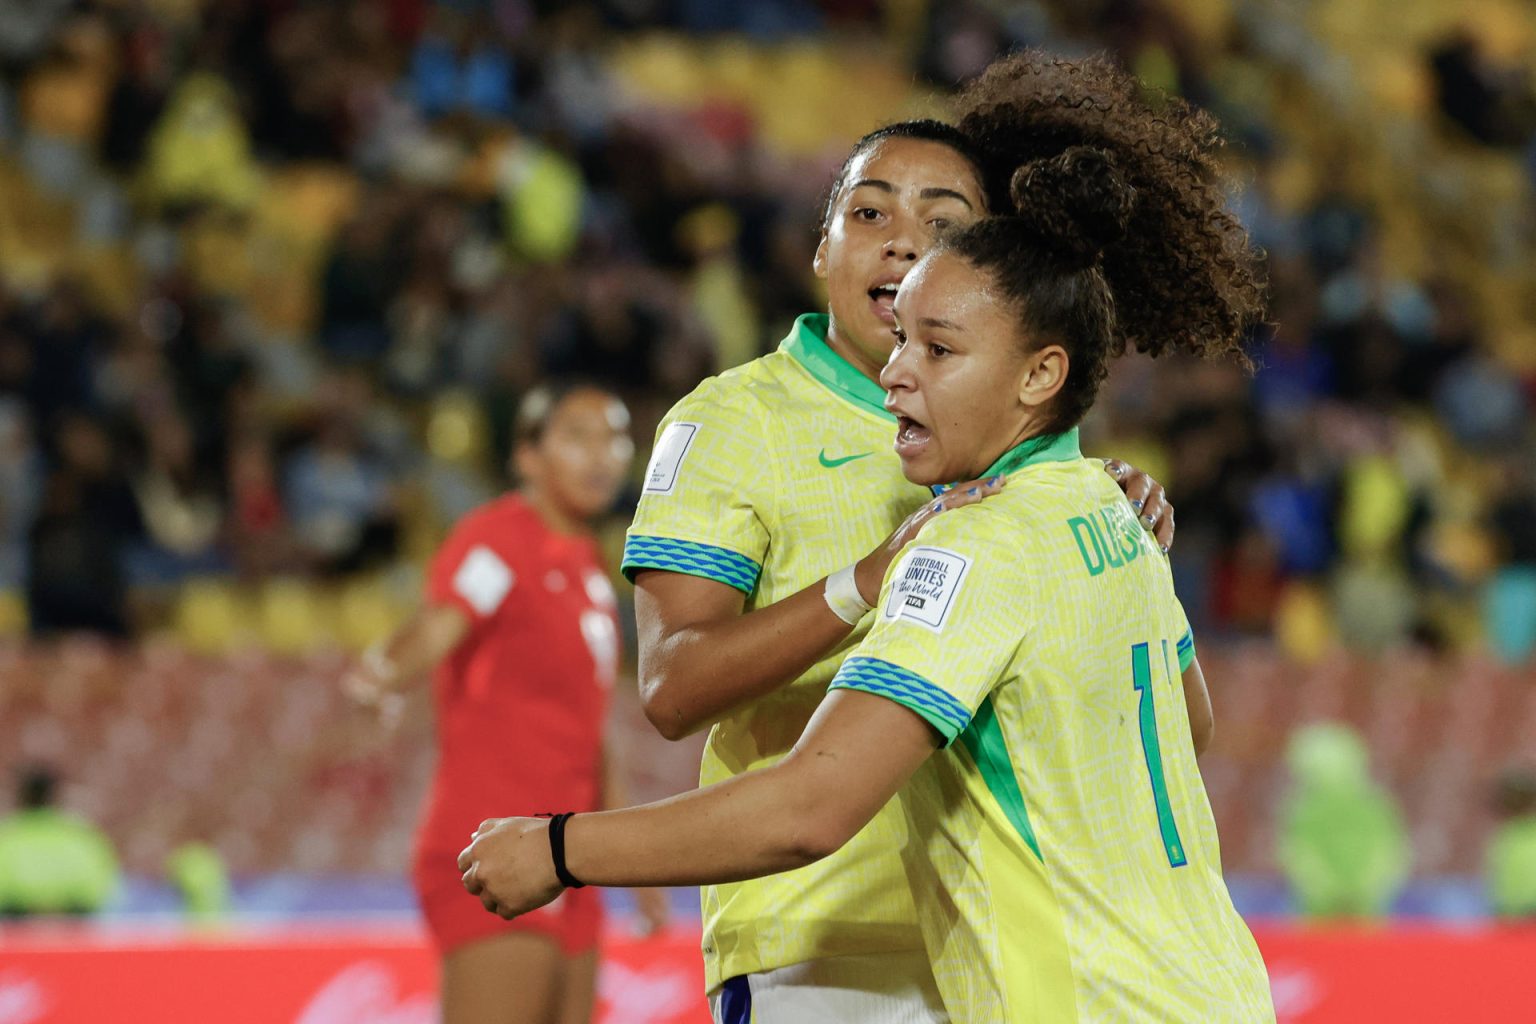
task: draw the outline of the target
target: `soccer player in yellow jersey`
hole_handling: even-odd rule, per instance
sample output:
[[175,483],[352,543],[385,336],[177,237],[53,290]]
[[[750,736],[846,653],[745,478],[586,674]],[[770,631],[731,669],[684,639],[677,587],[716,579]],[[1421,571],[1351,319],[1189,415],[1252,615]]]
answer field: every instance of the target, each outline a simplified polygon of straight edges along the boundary
[[[904,479],[888,440],[894,423],[875,379],[893,344],[891,307],[898,284],[940,229],[972,222],[987,206],[973,145],[962,133],[937,122],[908,122],[875,132],[857,145],[835,189],[814,267],[828,282],[831,314],[801,316],[777,352],[700,385],[663,420],[625,552],[623,569],[636,582],[642,692],[650,719],[674,739],[711,724],[700,781],[711,784],[779,760],[803,731],[843,658],[864,630],[851,572],[838,576],[853,607],[840,617],[828,608],[827,574],[866,555],[859,570],[872,594],[895,552],[885,540],[929,494]],[[732,1024],[747,990],[755,991],[756,1021],[806,1024],[854,1019],[900,1024],[944,1021],[900,859],[907,824],[894,804],[833,858],[792,875],[703,888],[705,981],[718,1020]],[[966,487],[947,501],[951,507],[974,500],[991,489]],[[1133,501],[1147,496],[1148,481],[1122,474]],[[1160,500],[1142,510],[1155,521]]]
[[827,697],[788,756],[769,766],[658,804],[610,813],[487,821],[460,860],[466,884],[489,908],[510,916],[554,898],[564,885],[726,883],[812,864],[841,848],[897,793],[911,833],[901,853],[918,907],[921,931],[948,1013],[961,1024],[1098,1020],[1249,1022],[1274,1020],[1262,961],[1222,882],[1214,826],[1196,765],[1191,718],[1206,707],[1203,678],[1166,563],[1094,463],[1078,455],[1075,426],[1091,405],[1110,357],[1125,350],[1233,353],[1261,307],[1245,233],[1223,210],[1213,179],[1210,121],[1170,99],[1154,118],[1130,84],[1112,98],[1147,113],[1122,139],[1029,161],[1012,179],[1017,215],[992,217],[947,236],[904,281],[896,305],[901,341],[881,375],[898,423],[896,450],[908,479],[924,485],[1002,473],[1010,482],[996,497],[932,518],[886,576],[870,632],[842,666]]

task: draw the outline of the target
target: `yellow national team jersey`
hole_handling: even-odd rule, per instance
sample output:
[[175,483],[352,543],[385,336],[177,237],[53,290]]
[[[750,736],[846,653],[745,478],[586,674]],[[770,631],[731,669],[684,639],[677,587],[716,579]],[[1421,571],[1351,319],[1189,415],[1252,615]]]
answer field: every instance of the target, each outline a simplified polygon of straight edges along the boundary
[[[803,315],[778,351],[704,382],[668,414],[659,430],[638,511],[627,538],[622,569],[631,580],[639,569],[661,569],[709,578],[744,591],[748,611],[780,601],[866,554],[930,494],[905,480],[892,447],[896,422],[883,408],[883,391],[826,345],[827,316]],[[706,983],[710,990],[732,977],[838,955],[922,950],[923,944],[899,853],[906,839],[905,818],[895,800],[840,852],[816,864],[777,876],[702,889]],[[708,785],[778,761],[799,738],[846,653],[864,632],[864,626],[792,684],[723,719],[711,731],[703,757],[700,784]]]
[[1080,458],[1075,430],[1015,447],[991,471],[1010,475],[1006,489],[982,503],[943,514],[926,526],[889,572],[871,630],[831,684],[880,694],[909,707],[941,733],[946,745],[919,771],[900,798],[915,837],[906,862],[930,959],[955,1024],[1034,1024],[1065,1021],[1246,1022],[1274,1020],[1264,964],[1224,885],[1213,818],[1195,759],[1180,675],[1194,657],[1193,642],[1166,563],[1098,462]]

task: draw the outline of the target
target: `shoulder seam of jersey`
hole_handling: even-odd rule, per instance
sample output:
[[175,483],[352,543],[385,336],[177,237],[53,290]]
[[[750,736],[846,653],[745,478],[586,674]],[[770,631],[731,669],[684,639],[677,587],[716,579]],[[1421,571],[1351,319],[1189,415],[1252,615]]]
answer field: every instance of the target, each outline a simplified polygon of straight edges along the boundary
[[[769,436],[765,402],[752,385],[756,382],[749,379],[725,381],[723,373],[706,379],[676,403],[663,419],[663,423],[673,422],[679,407],[693,399],[707,386],[731,391],[731,398],[740,398],[742,402],[741,408],[757,421],[758,436],[766,441]],[[772,471],[771,499],[776,505],[783,490],[780,467],[776,457],[779,447],[764,443],[763,450],[771,455],[766,459]],[[778,352],[766,354],[732,369],[737,370],[763,362]],[[703,417],[692,417],[700,420],[702,426],[710,426],[708,420]],[[763,522],[763,517],[758,515],[759,520]]]

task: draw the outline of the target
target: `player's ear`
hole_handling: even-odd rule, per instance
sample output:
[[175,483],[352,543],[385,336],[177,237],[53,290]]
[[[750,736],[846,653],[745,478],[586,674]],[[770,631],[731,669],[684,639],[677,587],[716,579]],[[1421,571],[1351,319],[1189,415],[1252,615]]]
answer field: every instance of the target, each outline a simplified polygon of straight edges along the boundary
[[817,278],[825,280],[828,276],[827,263],[828,233],[823,227],[818,245],[813,258],[813,270]]
[[1019,400],[1026,407],[1037,408],[1044,405],[1054,398],[1065,383],[1069,369],[1069,356],[1061,345],[1047,345],[1027,355],[1019,379]]

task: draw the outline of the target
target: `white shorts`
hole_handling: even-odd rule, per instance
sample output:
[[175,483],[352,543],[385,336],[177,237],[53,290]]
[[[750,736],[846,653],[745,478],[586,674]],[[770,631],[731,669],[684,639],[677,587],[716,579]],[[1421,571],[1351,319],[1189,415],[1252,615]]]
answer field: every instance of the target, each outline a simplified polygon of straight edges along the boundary
[[919,951],[832,957],[730,979],[709,995],[709,1002],[715,1024],[929,1024],[948,1024],[950,1019],[944,1009],[927,956]]

